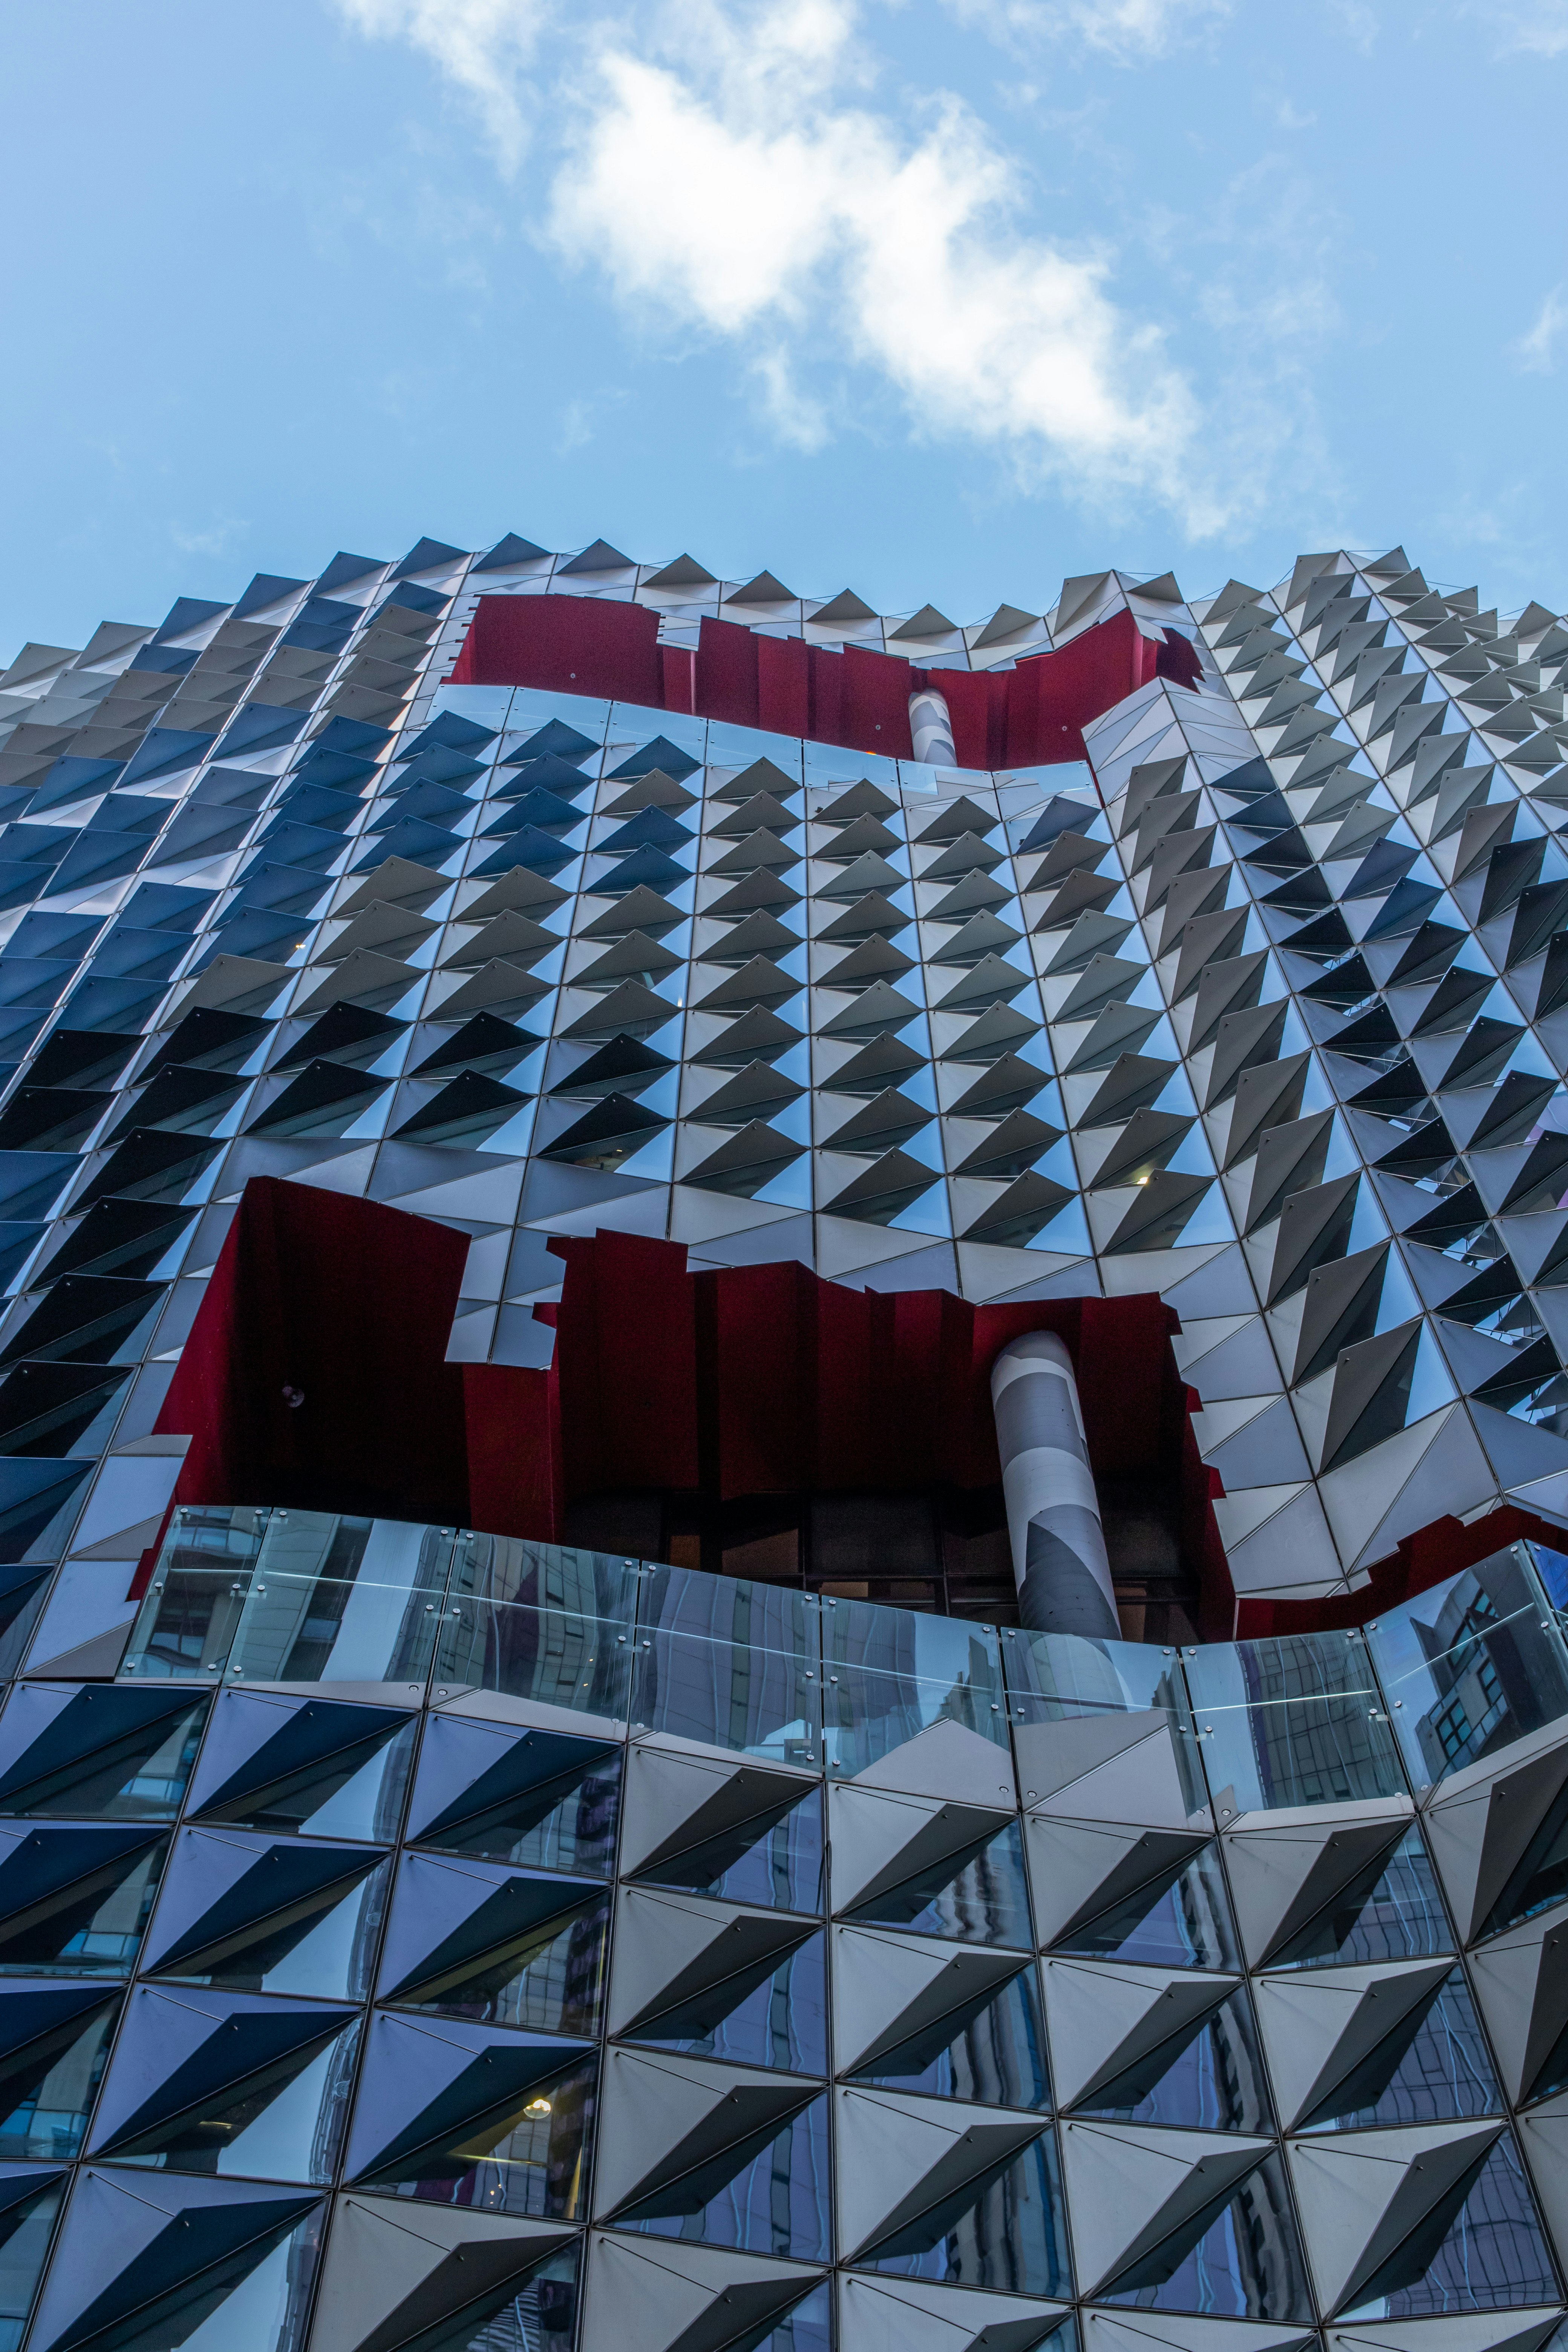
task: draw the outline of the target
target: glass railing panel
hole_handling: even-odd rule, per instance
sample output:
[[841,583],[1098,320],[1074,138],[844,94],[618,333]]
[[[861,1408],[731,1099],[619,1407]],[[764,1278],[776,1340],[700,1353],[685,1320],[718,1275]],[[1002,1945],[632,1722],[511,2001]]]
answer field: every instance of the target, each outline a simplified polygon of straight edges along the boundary
[[280,1510],[269,1516],[230,1657],[230,1679],[326,1683],[388,1683],[422,1690],[426,1680],[452,1557],[455,1530],[394,1521]]
[[1387,1710],[1413,1785],[1426,1788],[1568,1713],[1568,1650],[1549,1580],[1568,1565],[1551,1552],[1533,1559],[1532,1548],[1518,1544],[1383,1615],[1368,1630],[1368,1643],[1387,1700]]
[[627,1716],[631,1653],[640,1576],[639,1564],[621,1556],[464,1531],[458,1543],[433,1669],[433,1687],[438,1698],[464,1688],[486,1690],[540,1704],[623,1720]]
[[406,1523],[295,1511],[206,1513],[176,1517],[127,1650],[121,1675],[180,1675],[247,1682],[395,1684],[423,1695],[445,1599],[455,1531]]
[[485,1690],[530,1702],[624,1721],[627,1715],[634,1620],[489,1601],[469,1595],[448,1595],[432,1668],[432,1691],[438,1701],[465,1689]]
[[1406,1786],[1395,1742],[1360,1633],[1279,1637],[1189,1651],[1184,1660],[1205,1771],[1216,1804],[1226,1812],[1351,1801],[1401,1793]]
[[1196,1812],[1208,1800],[1190,1700],[1178,1649],[1016,1629],[1003,1633],[1001,1646],[1010,1716],[1015,1724],[1039,1724],[1085,1717],[1157,1711],[1165,1716],[1189,1811]]
[[994,1629],[976,1623],[839,1599],[822,1604],[824,1742],[830,1769],[850,1778],[942,1720],[952,1720],[1000,1746],[1006,1746],[1006,1703],[998,1636]]
[[562,1612],[627,1626],[635,1614],[641,1572],[638,1561],[617,1555],[464,1530],[460,1535],[450,1579],[453,1601],[470,1595],[485,1601]]
[[174,1513],[119,1670],[121,1679],[184,1678],[217,1681],[226,1671],[269,1513],[263,1508],[182,1507]]
[[1109,1712],[1134,1712],[1159,1706],[1184,1721],[1191,1718],[1178,1650],[1018,1629],[1004,1633],[1001,1651],[1011,1707],[1034,1722]]
[[634,1656],[631,1718],[634,1730],[648,1730],[814,1769],[820,1760],[821,1716],[816,1601],[793,1589],[702,1575],[671,1567],[650,1566],[643,1578]]

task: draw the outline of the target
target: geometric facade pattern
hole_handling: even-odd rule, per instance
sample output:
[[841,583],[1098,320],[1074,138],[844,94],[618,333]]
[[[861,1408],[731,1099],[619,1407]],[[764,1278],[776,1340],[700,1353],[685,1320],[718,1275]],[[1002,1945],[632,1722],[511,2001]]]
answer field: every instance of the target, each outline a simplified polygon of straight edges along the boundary
[[[1076,579],[1043,617],[1008,607],[963,630],[933,609],[884,621],[851,593],[804,601],[770,576],[720,583],[689,559],[640,567],[604,543],[555,558],[512,535],[481,556],[424,540],[399,563],[340,555],[312,581],[258,577],[231,606],[183,598],[160,625],[104,625],[83,650],[29,645],[0,679],[0,1268],[11,1301],[0,1341],[0,1462],[11,1616],[44,1608],[42,1569],[69,1560],[30,1657],[100,1668],[127,1623],[123,1571],[167,1504],[174,1464],[147,1458],[162,1396],[244,1182],[268,1173],[418,1210],[472,1236],[454,1355],[538,1365],[552,1343],[532,1310],[560,1295],[548,1237],[612,1227],[684,1242],[695,1268],[795,1258],[855,1286],[952,1291],[975,1301],[1159,1292],[1173,1307],[1234,1587],[1245,1598],[1333,1594],[1428,1522],[1510,1501],[1547,1522],[1568,1518],[1568,905],[1562,673],[1568,629],[1538,606],[1504,624],[1390,555],[1306,555],[1282,583],[1185,603],[1174,580]],[[631,606],[657,630],[663,706],[586,697],[568,656],[550,689],[446,684],[480,613],[531,602],[586,625]],[[697,713],[713,633],[898,688],[846,725],[851,689],[784,698],[797,734]],[[1112,642],[1147,655],[1054,723],[1055,669]],[[1020,766],[973,698],[1021,694],[1039,677],[1042,711]],[[937,685],[970,767],[928,727],[910,760],[909,681]]]
[[[89,2345],[587,2352],[737,2346],[800,2352],[963,2345],[1077,2352],[1490,2352],[1563,2342],[1568,2116],[1568,1647],[1559,1618],[1568,1559],[1518,1545],[1357,1632],[1175,1650],[995,1628],[510,1538],[255,1507],[176,1512],[114,1681],[16,1681],[0,1711],[0,2212],[8,2340],[33,2352]],[[1507,1697],[1467,1748],[1449,1737],[1455,1691],[1489,1670]]]
[[[1390,554],[1308,554],[1272,589],[1096,575],[967,627],[594,547],[555,556],[514,535],[479,554],[425,539],[399,562],[357,557],[19,656],[0,677],[0,2332],[18,2351],[872,2352],[966,2345],[999,2352],[1535,2352],[1560,2338],[1568,2255],[1568,1559],[1539,1540],[1510,1542],[1370,1622],[1369,1572],[1435,1522],[1568,1528],[1568,627],[1538,605],[1506,622]],[[694,1275],[793,1262],[852,1290],[1012,1303],[1163,1298],[1233,1590],[1258,1608],[1308,1601],[1329,1630],[1224,1643],[1090,1642],[878,1601],[878,1559],[730,1575],[493,1532],[174,1497],[187,1440],[163,1410],[247,1184],[261,1177],[415,1213],[467,1240],[450,1360],[539,1370],[552,1361],[563,1243],[608,1232],[680,1244]]]

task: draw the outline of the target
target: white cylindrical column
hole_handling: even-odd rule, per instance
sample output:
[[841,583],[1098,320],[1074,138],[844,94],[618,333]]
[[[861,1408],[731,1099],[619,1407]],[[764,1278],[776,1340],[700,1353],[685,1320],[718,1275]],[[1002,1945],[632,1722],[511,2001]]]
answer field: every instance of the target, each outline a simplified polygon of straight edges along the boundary
[[1012,1341],[1000,1352],[992,1369],[991,1388],[1021,1621],[1029,1629],[1118,1640],[1120,1630],[1097,1494],[1089,1461],[1081,1410],[1070,1358],[1063,1342],[1053,1334],[1036,1331]]
[[928,687],[910,695],[909,707],[914,761],[921,763],[957,766],[949,708],[944,696],[936,688]]

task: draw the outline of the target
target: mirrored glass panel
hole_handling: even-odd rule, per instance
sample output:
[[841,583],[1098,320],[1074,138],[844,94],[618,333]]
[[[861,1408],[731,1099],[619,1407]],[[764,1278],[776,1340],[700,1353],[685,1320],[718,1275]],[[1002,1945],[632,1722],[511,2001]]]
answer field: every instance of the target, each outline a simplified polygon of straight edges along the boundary
[[824,1746],[829,1770],[849,1779],[944,1719],[953,1721],[987,1739],[1005,1746],[1006,1717],[998,1639],[993,1628],[839,1598],[824,1603],[821,1613],[825,1718]]
[[1502,2112],[1502,2102],[1475,2005],[1461,1970],[1456,1967],[1425,1997],[1405,2011],[1395,2027],[1319,2105],[1298,2121],[1297,2130],[1318,2131],[1417,2125]]
[[1258,2035],[1246,1990],[1238,1986],[1200,2019],[1185,2025],[1075,2106],[1074,2112],[1120,2122],[1171,2127],[1253,2134],[1272,2130],[1274,2119]]
[[731,1829],[709,1837],[638,1873],[639,1879],[727,1900],[817,1914],[824,1906],[826,1854],[823,1830],[823,1793],[820,1786],[810,1786],[783,1814],[773,1811],[743,1819]]
[[426,1720],[406,1832],[410,1841],[484,1860],[606,1877],[613,1867],[624,1754],[618,1743],[578,1738],[554,1731],[520,1728],[439,1712]]
[[1128,2271],[1099,2290],[1097,2299],[1113,2305],[1230,2318],[1247,2317],[1310,2325],[1313,2306],[1282,2165],[1278,2154],[1266,2157],[1214,2218],[1210,2209],[1173,2232]]
[[1049,2098],[1043,2022],[1033,1968],[1025,1966],[997,1990],[989,1982],[971,1999],[897,2039],[884,2036],[884,2044],[869,2061],[853,2068],[853,2079],[898,2090],[1016,2108],[1045,2108]]
[[18,2352],[64,2200],[68,2175],[42,2171],[36,2166],[0,2167],[0,2352]]
[[[1521,1545],[1500,1552],[1411,1601],[1384,1612],[1366,1635],[1412,1784],[1421,1789],[1497,1752],[1525,1734],[1568,1713],[1568,1652],[1556,1609],[1548,1602],[1531,1548]],[[1542,1553],[1543,1567],[1560,1556]]]
[[1371,1860],[1330,1906],[1312,1918],[1269,1959],[1270,1969],[1344,1965],[1415,1958],[1458,1948],[1443,1903],[1436,1875],[1418,1827],[1413,1825]]
[[332,2178],[359,2043],[361,2015],[344,2008],[147,1985],[132,1992],[94,2118],[89,2153],[122,2164],[165,2171],[324,2183]]
[[418,1716],[385,1706],[229,1689],[216,1705],[187,1803],[187,1816],[275,1832],[389,1842],[398,1832],[418,1733]]
[[1048,2130],[976,2189],[973,2181],[854,2256],[856,2267],[890,2274],[1054,2298],[1070,2291],[1070,2272],[1055,2143]]
[[119,1991],[47,1979],[9,1981],[0,1988],[0,2160],[65,2161],[79,2153],[122,2000]]
[[1020,1829],[1016,1820],[993,1832],[986,1828],[965,1853],[952,1854],[864,1903],[853,1906],[845,1916],[875,1924],[981,1944],[1028,1948],[1033,1941]]
[[1559,2293],[1555,2273],[1511,2132],[1501,2133],[1473,2174],[1468,2191],[1456,2214],[1452,2198],[1444,2200],[1385,2262],[1341,2319],[1373,2318],[1394,2320],[1552,2304]]
[[1399,1793],[1405,1788],[1395,1743],[1361,1634],[1329,1633],[1279,1637],[1195,1650],[1185,1662],[1205,1768],[1219,1814],[1333,1802]]
[[121,1977],[131,1972],[142,1945],[168,1845],[168,1835],[131,1824],[100,1823],[0,1824],[0,1975]]
[[423,1853],[408,1853],[402,1861],[382,1955],[379,1998],[398,2005],[532,2031],[586,2036],[598,2031],[609,1930],[610,1895],[599,1883]]
[[129,1820],[168,1820],[176,1814],[196,1756],[210,1698],[170,1685],[146,1688],[38,1684],[16,1686],[0,1718],[0,1814]]
[[423,2018],[383,2010],[373,2012],[345,2158],[346,2179],[403,2196],[476,2210],[562,2220],[580,2218],[585,2196],[597,2070],[597,2051],[582,2044],[442,2018]]
[[788,1590],[660,1567],[649,1570],[640,1601],[632,1700],[633,1727],[798,1766],[815,1764],[819,1752],[820,1686],[817,1678],[816,1612],[806,1595]]
[[809,2261],[829,2259],[829,2136],[826,2095],[819,2095],[809,2098],[781,2129],[768,2134],[760,2147],[753,2136],[616,2210],[615,2226],[653,2236]]
[[225,1989],[318,1999],[365,1999],[371,1990],[374,1958],[390,1882],[391,1864],[371,1847],[294,1838],[278,1840],[222,1827],[191,1825],[177,1833],[142,1964],[145,1972]]

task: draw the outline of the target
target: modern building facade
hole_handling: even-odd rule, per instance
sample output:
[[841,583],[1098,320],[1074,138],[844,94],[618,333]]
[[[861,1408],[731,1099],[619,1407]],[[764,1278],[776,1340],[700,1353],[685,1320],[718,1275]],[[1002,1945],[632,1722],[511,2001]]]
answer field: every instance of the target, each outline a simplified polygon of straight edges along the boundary
[[1565,626],[1535,605],[1507,624],[1389,555],[1310,554],[1271,589],[1098,575],[967,627],[593,547],[562,557],[512,535],[481,554],[424,540],[399,563],[358,558],[20,656],[0,678],[0,2327],[19,2352],[888,2352],[903,2345],[1069,2352],[1538,2352],[1568,2309],[1568,903]]

